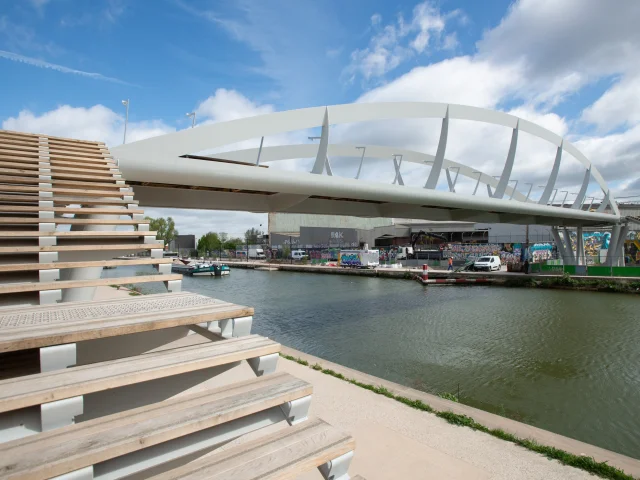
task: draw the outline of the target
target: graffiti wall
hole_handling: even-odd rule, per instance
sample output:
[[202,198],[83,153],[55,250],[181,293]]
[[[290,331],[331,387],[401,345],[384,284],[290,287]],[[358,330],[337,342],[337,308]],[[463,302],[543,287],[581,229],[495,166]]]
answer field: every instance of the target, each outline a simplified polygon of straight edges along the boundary
[[522,257],[522,246],[518,243],[504,243],[499,244],[446,244],[442,255],[446,258],[451,257],[455,260],[465,261],[470,257],[478,257],[488,255],[495,255],[500,257],[503,264],[520,262]]

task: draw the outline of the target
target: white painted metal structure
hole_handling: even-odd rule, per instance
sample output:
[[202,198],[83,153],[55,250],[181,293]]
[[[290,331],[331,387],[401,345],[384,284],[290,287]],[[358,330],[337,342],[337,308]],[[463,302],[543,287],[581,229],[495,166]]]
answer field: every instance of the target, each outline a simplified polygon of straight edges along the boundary
[[[563,138],[535,124],[505,113],[478,108],[451,104],[405,102],[335,105],[282,112],[207,125],[112,148],[127,179],[135,185],[138,198],[144,205],[165,207],[226,209],[262,212],[273,211],[308,213],[328,213],[371,217],[390,216],[437,220],[462,220],[513,223],[531,223],[570,226],[619,223],[619,213],[611,192],[599,172],[583,154]],[[359,145],[330,145],[329,124],[400,118],[443,118],[440,139],[435,156],[409,150],[367,145],[362,157],[394,159],[395,183],[386,184],[333,176],[328,156],[360,156]],[[484,173],[476,174],[473,168],[445,159],[449,122],[454,119],[463,119],[505,126],[512,129],[511,143],[501,176],[497,180]],[[205,161],[184,156],[251,139],[319,126],[322,130],[319,145],[292,145],[273,147],[238,150],[217,154],[217,158],[263,164],[271,161],[295,158],[316,157],[311,174],[270,170],[253,166]],[[520,131],[551,142],[558,148],[554,164],[541,199],[537,202],[532,201],[509,186]],[[556,182],[564,151],[569,153],[585,166],[583,185],[570,209],[547,206]],[[423,189],[403,185],[400,168],[402,161],[432,165]],[[487,184],[491,192],[491,199],[455,194],[455,183],[459,174]],[[583,211],[583,206],[590,179],[595,180],[602,189],[605,199],[597,212]],[[444,169],[451,192],[434,190]],[[455,170],[455,179],[451,178],[450,170]],[[604,213],[608,205],[611,213]]]

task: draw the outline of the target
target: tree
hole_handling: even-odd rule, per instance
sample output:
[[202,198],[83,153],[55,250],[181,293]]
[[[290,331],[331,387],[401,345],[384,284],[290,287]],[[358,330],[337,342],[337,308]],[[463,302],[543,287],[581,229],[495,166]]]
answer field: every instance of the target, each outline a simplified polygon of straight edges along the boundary
[[213,232],[209,232],[198,239],[197,249],[199,254],[204,256],[204,254],[210,255],[212,251],[213,252],[219,251],[222,247],[222,243],[217,233]]
[[246,243],[251,244],[257,244],[258,242],[258,236],[263,237],[261,236],[265,233],[264,232],[255,228],[251,228],[245,232],[245,239]]
[[157,238],[163,240],[165,246],[175,239],[175,237],[179,234],[175,227],[175,223],[171,216],[166,219],[161,217],[156,219],[149,217],[144,218],[150,222],[149,229],[152,231],[157,231]]
[[241,246],[245,243],[244,242],[241,238],[231,238],[224,243],[224,248],[230,250],[235,250],[239,247],[237,246]]

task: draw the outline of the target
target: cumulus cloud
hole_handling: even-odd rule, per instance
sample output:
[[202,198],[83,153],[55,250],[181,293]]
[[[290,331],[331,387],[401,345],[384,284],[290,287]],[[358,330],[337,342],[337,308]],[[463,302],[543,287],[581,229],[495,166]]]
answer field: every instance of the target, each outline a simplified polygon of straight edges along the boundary
[[[124,128],[124,118],[110,109],[102,105],[98,105],[88,108],[63,105],[55,109],[39,115],[27,110],[23,110],[15,117],[10,117],[2,122],[2,129],[34,133],[38,133],[87,140],[94,140],[103,141],[110,146],[122,143]],[[175,131],[175,129],[158,120],[138,122],[129,122],[127,129],[127,141],[131,142]]]
[[367,81],[373,78],[380,77],[397,68],[400,64],[413,57],[428,52],[429,48],[439,48],[452,49],[456,44],[455,36],[448,36],[442,39],[447,19],[457,16],[457,11],[444,15],[431,1],[427,0],[415,6],[409,21],[405,21],[402,15],[398,16],[395,22],[382,26],[382,18],[380,14],[374,14],[371,18],[371,25],[376,33],[371,37],[368,47],[354,50],[351,54],[351,64],[344,70],[352,82],[357,76],[361,76]]
[[273,105],[259,105],[249,99],[235,90],[229,90],[220,88],[211,96],[199,104],[196,110],[197,115],[206,119],[205,122],[215,122],[228,121],[258,115],[272,113],[275,109]]

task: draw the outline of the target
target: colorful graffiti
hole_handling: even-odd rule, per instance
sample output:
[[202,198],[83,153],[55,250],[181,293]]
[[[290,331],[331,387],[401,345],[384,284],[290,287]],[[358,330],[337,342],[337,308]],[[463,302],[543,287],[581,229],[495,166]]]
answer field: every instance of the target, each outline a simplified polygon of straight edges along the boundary
[[538,243],[529,247],[530,256],[532,261],[535,263],[539,263],[548,260],[555,258],[553,253],[554,247],[551,243]]
[[444,249],[443,254],[445,258],[451,257],[455,260],[465,261],[470,257],[476,257],[488,255],[493,255],[500,256],[502,264],[515,263],[520,262],[522,257],[522,248],[521,244],[507,243],[505,244],[447,244]]
[[358,253],[345,253],[340,255],[340,265],[349,266],[362,266],[361,258]]

